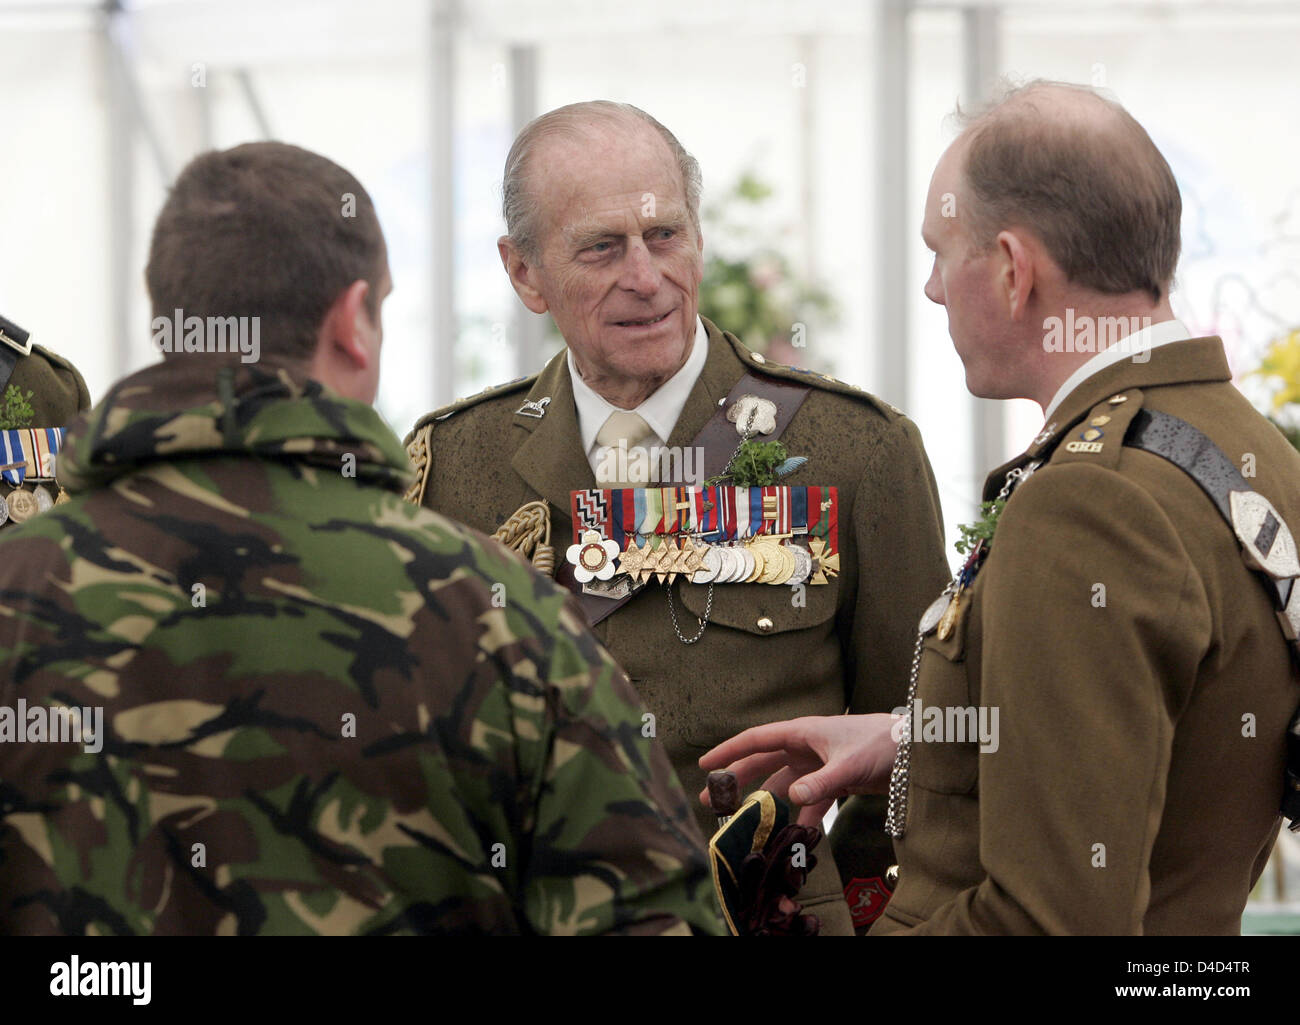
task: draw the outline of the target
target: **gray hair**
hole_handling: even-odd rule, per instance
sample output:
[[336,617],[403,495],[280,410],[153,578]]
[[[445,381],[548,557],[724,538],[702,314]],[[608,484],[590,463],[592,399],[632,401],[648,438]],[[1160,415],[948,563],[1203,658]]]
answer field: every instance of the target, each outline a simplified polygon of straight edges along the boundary
[[1033,229],[1069,280],[1108,295],[1144,291],[1157,301],[1169,291],[1180,252],[1181,198],[1176,180],[1167,162],[1142,126],[1117,102],[1085,86],[1036,79],[1021,86],[1006,86],[1003,95],[989,107],[969,114],[958,107],[955,116],[968,143],[963,174],[973,198],[968,220],[969,236],[978,246],[992,246],[999,231],[1017,225]]
[[648,113],[630,104],[600,100],[565,105],[539,116],[523,128],[515,140],[506,159],[502,190],[502,210],[509,238],[526,255],[535,258],[539,252],[536,220],[537,206],[528,188],[530,157],[538,142],[553,135],[578,135],[587,122],[594,120],[624,124],[634,118],[654,128],[664,140],[675,158],[682,181],[688,210],[697,235],[700,229],[699,210],[702,188],[702,173],[698,162],[668,129]]

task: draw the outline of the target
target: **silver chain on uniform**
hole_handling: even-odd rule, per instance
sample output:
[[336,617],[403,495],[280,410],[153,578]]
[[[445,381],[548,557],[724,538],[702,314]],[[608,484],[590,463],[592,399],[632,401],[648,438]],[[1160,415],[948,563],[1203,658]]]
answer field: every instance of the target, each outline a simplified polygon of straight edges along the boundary
[[[671,584],[666,584],[669,610],[674,632],[681,642],[688,645],[700,640],[708,624],[713,600],[714,583],[710,581],[708,587],[705,615],[699,619],[699,629],[693,637],[688,638],[683,635],[678,623],[673,603]],[[740,442],[724,467],[723,474],[729,469],[746,441],[754,436],[753,425],[757,412],[756,408],[751,410]]]
[[692,644],[700,640],[708,624],[713,598],[713,583],[710,581],[707,596],[705,613],[703,618],[699,619],[699,630],[692,638],[685,637],[679,627],[675,613],[672,596],[672,584],[666,584],[670,615],[673,628],[678,638],[685,644]]
[[[916,692],[925,633],[918,630],[910,672],[905,711],[902,720],[898,747],[890,778],[888,796],[888,808],[885,827],[890,837],[901,838],[904,834],[907,806],[910,762],[912,710]],[[940,596],[952,594],[956,589],[959,576],[954,576]]]
[[751,409],[743,430],[740,431],[741,440],[724,467],[720,476],[725,477],[745,443],[754,437],[756,433],[753,428],[758,410],[757,407]]
[[[910,756],[912,737],[912,712],[915,700],[925,636],[929,633],[919,628],[911,666],[905,712],[902,720],[897,753],[891,772],[888,795],[888,808],[885,827],[888,834],[895,839],[904,837],[910,772]],[[1033,461],[1025,466],[1013,468],[1007,473],[1004,484],[993,502],[1005,500],[1017,482],[1033,473],[1040,461]],[[962,572],[958,571],[953,577],[940,596],[951,595],[957,591]]]

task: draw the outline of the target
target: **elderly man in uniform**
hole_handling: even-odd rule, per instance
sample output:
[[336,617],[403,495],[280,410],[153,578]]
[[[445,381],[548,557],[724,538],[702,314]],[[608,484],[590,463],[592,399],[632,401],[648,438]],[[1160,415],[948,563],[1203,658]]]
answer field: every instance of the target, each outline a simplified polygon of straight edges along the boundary
[[1233,933],[1279,831],[1279,800],[1296,817],[1295,776],[1284,784],[1287,726],[1300,698],[1294,640],[1300,624],[1300,569],[1288,524],[1300,525],[1300,456],[1234,387],[1220,338],[1191,338],[1168,300],[1179,251],[1180,194],[1169,166],[1140,125],[1117,104],[1081,87],[1032,82],[971,121],[938,163],[926,202],[922,236],[935,256],[925,295],[944,306],[971,393],[988,398],[1030,397],[1044,407],[1045,426],[1025,452],[988,476],[983,496],[994,503],[961,572],[920,621],[919,677],[898,720],[883,716],[803,720],[760,727],[722,745],[701,761],[711,769],[733,762],[741,779],[773,773],[772,788],[812,807],[836,793],[888,792],[901,879],[873,933]]
[[[560,559],[559,578],[577,588],[598,635],[631,677],[652,716],[645,728],[662,739],[687,788],[704,784],[698,756],[738,728],[790,715],[886,711],[903,699],[913,623],[945,576],[937,491],[918,433],[901,412],[852,386],[773,364],[697,314],[703,243],[699,223],[699,166],[665,127],[636,107],[599,101],[563,107],[537,118],[520,133],[506,161],[503,204],[508,233],[498,241],[502,261],[519,298],[534,314],[550,313],[567,345],[539,374],[436,411],[418,422],[407,443],[420,476],[411,499],[509,540],[525,525],[576,560]],[[882,801],[843,811],[856,843],[837,849],[843,884],[830,857],[820,857],[798,899],[829,935],[869,924],[884,902],[883,876],[892,855],[881,827]],[[781,440],[789,457],[776,488],[734,487],[741,478],[728,463],[742,442]],[[646,488],[622,453],[661,448],[704,463],[695,479],[650,480],[675,489]],[[726,472],[731,484],[716,491],[680,487]],[[706,559],[703,570],[651,560],[701,558]],[[841,893],[845,886],[854,900],[853,916]]]

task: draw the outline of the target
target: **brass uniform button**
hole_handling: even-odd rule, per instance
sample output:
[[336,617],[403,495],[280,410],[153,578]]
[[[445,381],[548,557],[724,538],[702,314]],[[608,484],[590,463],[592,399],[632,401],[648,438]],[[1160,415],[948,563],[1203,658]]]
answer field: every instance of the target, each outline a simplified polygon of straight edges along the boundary
[[758,630],[763,633],[770,633],[774,628],[774,623],[769,617],[762,617],[757,620],[756,626]]
[[885,874],[885,880],[887,884],[891,889],[896,889],[899,876],[899,866],[895,864],[888,867]]
[[1128,396],[1123,394],[1116,394],[1108,400],[1109,404],[1114,405],[1118,405],[1127,402]]
[[1099,427],[1105,426],[1112,419],[1106,415],[1099,415],[1091,420],[1090,423],[1092,426]]
[[758,353],[753,353],[752,355],[753,361],[761,365],[766,362],[764,356]]

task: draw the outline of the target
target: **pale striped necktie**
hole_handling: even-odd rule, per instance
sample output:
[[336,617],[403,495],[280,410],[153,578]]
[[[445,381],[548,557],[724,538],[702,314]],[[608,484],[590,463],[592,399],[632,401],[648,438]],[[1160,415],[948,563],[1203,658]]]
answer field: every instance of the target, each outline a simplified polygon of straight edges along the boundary
[[[626,467],[620,467],[618,450],[621,442],[627,451],[637,447],[644,447],[645,442],[655,437],[653,431],[644,419],[637,413],[628,411],[615,411],[609,416],[596,435],[596,443],[602,447],[598,452],[597,469],[608,467],[617,477],[617,471]],[[603,488],[645,487],[645,482],[631,482],[620,479],[600,479],[608,475],[598,473],[598,485]],[[609,453],[605,449],[614,450]]]

